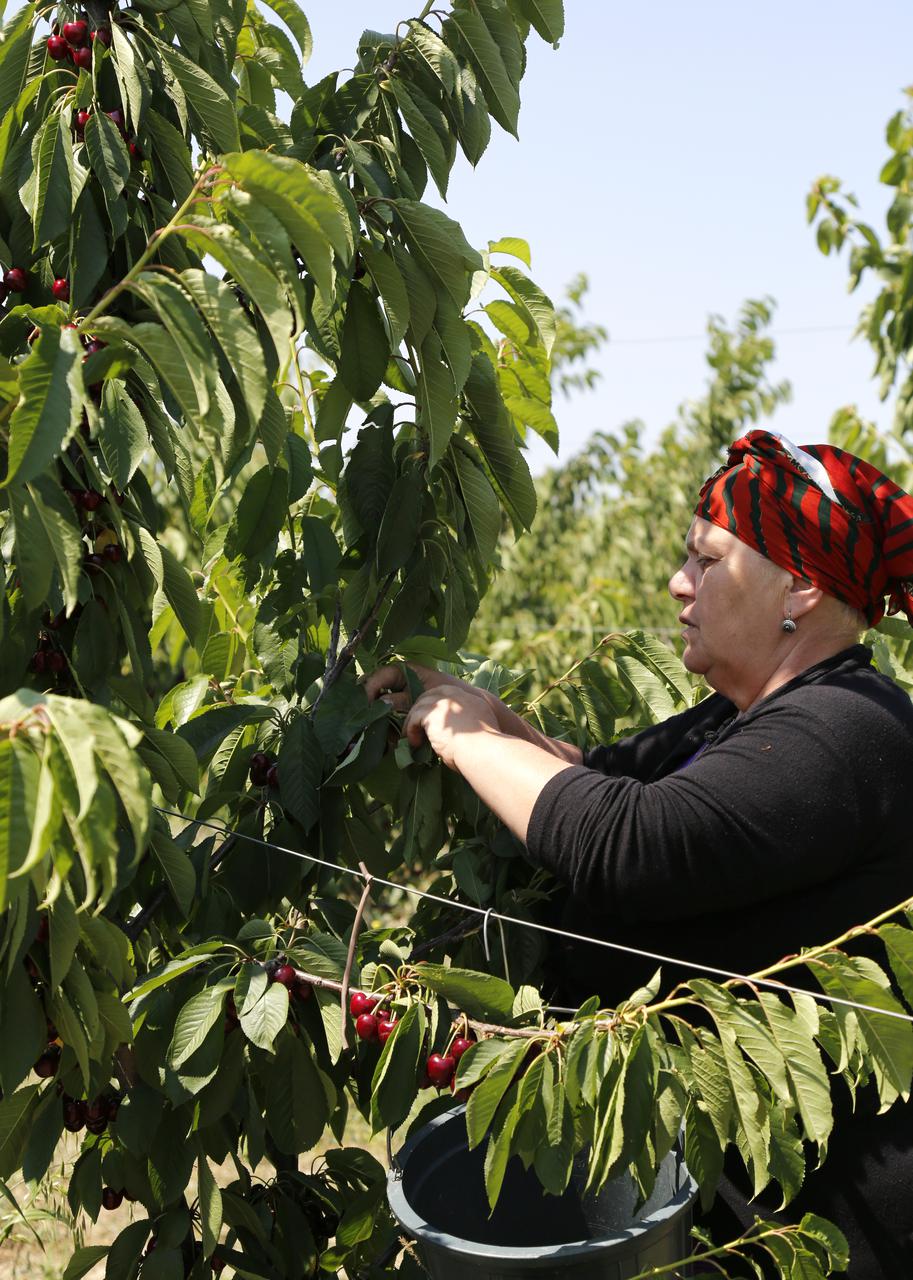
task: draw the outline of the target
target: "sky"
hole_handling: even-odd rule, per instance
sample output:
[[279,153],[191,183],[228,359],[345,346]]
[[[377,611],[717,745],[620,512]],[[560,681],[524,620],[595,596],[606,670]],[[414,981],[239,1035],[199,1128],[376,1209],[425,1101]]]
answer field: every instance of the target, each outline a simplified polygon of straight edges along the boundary
[[[732,323],[744,299],[771,295],[778,305],[772,328],[778,350],[772,376],[793,383],[793,402],[777,411],[771,425],[799,443],[822,441],[834,410],[851,403],[888,430],[892,407],[879,401],[871,380],[872,349],[851,335],[869,288],[848,295],[846,256],[822,256],[806,221],[804,200],[815,177],[834,173],[859,199],[864,217],[882,234],[890,192],[877,181],[888,151],[883,132],[889,117],[907,102],[902,90],[913,83],[913,5],[907,0],[797,4],[795,0],[769,0],[765,5],[673,0],[566,0],[566,34],[556,51],[531,33],[517,141],[493,125],[492,143],[475,171],[459,156],[445,206],[477,247],[504,235],[523,236],[532,246],[532,277],[557,303],[570,279],[583,270],[591,280],[584,317],[607,328],[611,340],[593,362],[603,374],[596,391],[556,400],[561,457],[571,456],[589,435],[639,417],[653,436],[674,419],[678,405],[701,394],[709,372],[704,361],[706,320],[713,313]],[[310,83],[332,69],[352,66],[357,39],[365,27],[388,31],[422,7],[407,0],[304,0],[315,43],[306,77]],[[529,459],[535,473],[554,462],[552,451],[533,437]]]

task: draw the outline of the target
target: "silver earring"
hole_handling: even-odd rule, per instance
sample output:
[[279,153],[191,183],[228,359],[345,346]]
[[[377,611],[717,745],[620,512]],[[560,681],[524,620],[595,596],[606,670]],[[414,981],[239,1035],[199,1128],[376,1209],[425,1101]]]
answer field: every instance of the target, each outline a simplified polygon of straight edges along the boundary
[[781,626],[782,632],[790,634],[795,633],[797,629],[797,625],[791,616],[791,610],[788,605],[788,616],[782,621]]

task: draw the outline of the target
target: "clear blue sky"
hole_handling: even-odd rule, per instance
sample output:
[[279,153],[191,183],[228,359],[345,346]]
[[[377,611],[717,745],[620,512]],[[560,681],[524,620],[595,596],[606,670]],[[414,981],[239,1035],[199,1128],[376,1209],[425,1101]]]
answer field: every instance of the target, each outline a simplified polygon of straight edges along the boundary
[[[595,429],[610,429],[639,416],[654,433],[672,420],[677,404],[700,393],[706,377],[703,341],[633,343],[625,340],[702,336],[709,313],[732,319],[744,298],[771,294],[778,302],[776,377],[792,380],[795,400],[776,415],[773,425],[801,443],[822,440],[834,409],[853,402],[887,428],[891,409],[880,404],[870,382],[871,352],[861,341],[849,342],[862,298],[847,294],[845,259],[820,255],[805,220],[804,203],[809,186],[822,172],[841,176],[880,232],[888,197],[876,178],[886,156],[883,125],[904,102],[902,89],[913,82],[913,5],[907,0],[802,4],[780,0],[748,6],[709,0],[687,6],[671,0],[634,5],[614,0],[566,0],[567,32],[556,52],[532,34],[517,142],[494,126],[493,142],[475,172],[460,158],[450,188],[448,209],[478,246],[501,235],[521,235],[532,244],[534,277],[555,300],[576,271],[590,275],[587,317],[605,325],[613,339],[598,361],[604,375],[597,391],[556,405],[564,457]],[[314,34],[314,56],[306,71],[308,81],[351,63],[362,28],[389,30],[421,7],[403,0],[314,0],[305,6]],[[534,439],[530,461],[537,471],[553,456]],[[787,330],[822,327],[826,332],[791,334]]]

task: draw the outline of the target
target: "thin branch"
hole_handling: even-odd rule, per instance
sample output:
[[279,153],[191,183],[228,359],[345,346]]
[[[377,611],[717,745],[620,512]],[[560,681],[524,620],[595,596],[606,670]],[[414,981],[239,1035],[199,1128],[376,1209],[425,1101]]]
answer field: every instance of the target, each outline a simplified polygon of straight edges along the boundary
[[340,677],[353,658],[365,635],[373,624],[390,587],[396,575],[396,570],[386,576],[370,609],[359,623],[356,630],[325,676],[323,685],[310,711],[310,717],[313,718],[324,696]]
[[365,878],[365,882],[352,927],[343,978],[340,987],[341,1019],[341,1040],[343,1049],[349,1049],[347,1026],[349,984],[359,932],[373,881],[364,863],[360,861],[359,866]]

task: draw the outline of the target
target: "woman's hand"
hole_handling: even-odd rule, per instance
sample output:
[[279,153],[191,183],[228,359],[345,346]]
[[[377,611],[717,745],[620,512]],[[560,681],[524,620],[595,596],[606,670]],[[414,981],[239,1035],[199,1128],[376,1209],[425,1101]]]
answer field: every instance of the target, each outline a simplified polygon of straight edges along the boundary
[[364,686],[369,702],[381,698],[390,704],[396,711],[407,712],[413,704],[406,675],[407,666],[418,678],[425,692],[442,688],[462,690],[487,701],[494,697],[488,691],[476,688],[451,675],[413,663],[381,666],[365,678]]
[[458,681],[453,685],[447,684],[428,690],[417,699],[409,712],[404,727],[404,735],[413,748],[419,747],[426,738],[434,752],[448,768],[461,772],[456,753],[471,750],[472,740],[481,734],[499,734],[499,727],[495,712],[484,698],[478,696],[480,691]]

